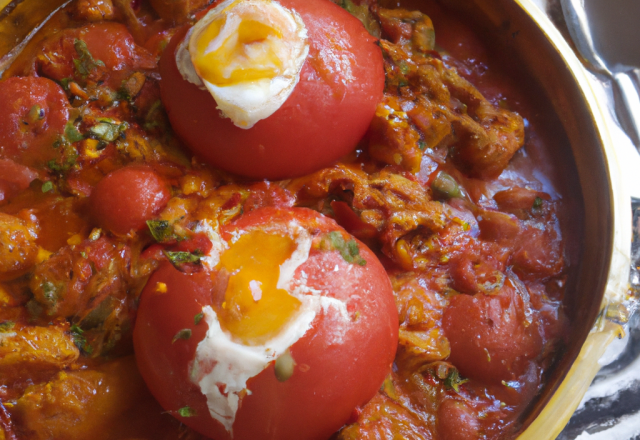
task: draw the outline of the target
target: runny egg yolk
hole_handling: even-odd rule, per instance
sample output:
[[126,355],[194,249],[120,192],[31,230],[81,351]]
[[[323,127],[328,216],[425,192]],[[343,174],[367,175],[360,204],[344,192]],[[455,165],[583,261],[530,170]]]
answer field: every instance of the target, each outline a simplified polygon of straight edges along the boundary
[[241,235],[221,256],[217,276],[225,280],[217,285],[223,285],[228,275],[228,281],[223,297],[214,302],[217,306],[215,310],[222,328],[245,345],[260,345],[277,335],[296,313],[301,306],[301,302],[284,289],[277,287],[280,276],[280,266],[291,257],[297,246],[296,242],[290,237],[267,233],[263,231],[255,230]]
[[247,129],[276,112],[289,97],[300,78],[300,73],[309,51],[306,26],[298,14],[271,0],[226,0],[211,10],[193,26],[176,52],[176,64],[184,79],[203,89],[208,90],[222,114],[230,119],[239,128]]
[[212,22],[198,37],[195,42],[196,56],[192,58],[195,68],[202,79],[218,86],[225,86],[237,83],[262,79],[272,79],[282,73],[283,63],[276,48],[280,43],[283,33],[274,27],[255,20],[244,20],[240,22],[235,33],[229,35],[212,50],[208,50],[211,43],[215,41],[226,21],[226,16]]

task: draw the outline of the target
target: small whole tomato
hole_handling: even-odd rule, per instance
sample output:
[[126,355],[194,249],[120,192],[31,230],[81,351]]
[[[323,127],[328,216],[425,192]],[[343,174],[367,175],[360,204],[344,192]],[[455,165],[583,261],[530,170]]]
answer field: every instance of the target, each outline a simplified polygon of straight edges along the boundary
[[[274,113],[249,128],[241,128],[221,113],[220,106],[208,91],[186,80],[176,64],[176,52],[189,29],[184,28],[175,35],[163,54],[160,64],[162,100],[174,130],[192,151],[214,166],[235,173],[255,178],[279,179],[307,174],[330,164],[354,149],[367,130],[378,103],[382,98],[385,78],[381,50],[359,20],[329,0],[283,0],[278,3],[299,15],[304,23],[310,49],[299,74],[299,80],[286,100]],[[253,38],[240,52],[247,53],[260,35]],[[238,95],[249,95],[252,82],[248,80],[246,90],[239,90]]]
[[151,219],[164,208],[170,197],[170,192],[168,186],[158,174],[147,166],[129,166],[111,172],[100,181],[89,197],[89,204],[91,215],[95,222],[102,227],[118,234],[126,234],[132,230],[138,230],[144,227],[146,221]]
[[192,274],[183,273],[167,262],[153,274],[142,293],[134,333],[134,345],[139,368],[151,391],[164,408],[184,423],[205,435],[219,440],[280,439],[326,439],[348,421],[355,408],[366,403],[376,393],[392,365],[398,339],[398,317],[389,278],[374,254],[330,219],[305,208],[269,208],[256,209],[221,229],[218,242],[203,259],[213,266]]

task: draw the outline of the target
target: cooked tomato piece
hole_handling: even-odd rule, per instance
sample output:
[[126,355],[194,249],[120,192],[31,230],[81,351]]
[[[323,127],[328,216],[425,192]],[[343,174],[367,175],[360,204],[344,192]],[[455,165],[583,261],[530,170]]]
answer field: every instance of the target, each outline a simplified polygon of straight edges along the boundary
[[156,67],[155,58],[145,49],[135,44],[133,38],[125,26],[119,23],[105,22],[88,25],[74,29],[66,29],[48,39],[43,46],[43,52],[38,58],[39,69],[43,75],[58,81],[67,78],[73,78],[79,80],[89,78],[98,81],[107,71],[117,71],[125,69],[151,69]]
[[0,159],[0,203],[7,200],[16,193],[29,187],[30,183],[38,177],[38,173],[33,169],[17,163],[15,161],[8,159]]
[[258,178],[282,178],[306,174],[330,164],[353,149],[365,133],[374,114],[376,105],[381,99],[384,86],[384,76],[381,50],[359,21],[340,7],[327,0],[282,0],[280,4],[297,12],[302,18],[307,29],[310,47],[308,57],[302,68],[299,81],[286,101],[276,112],[247,129],[239,128],[229,119],[221,117],[215,101],[209,93],[184,80],[176,64],[176,49],[188,30],[184,28],[176,34],[162,56],[160,63],[162,99],[174,129],[191,150],[213,165],[235,173]]
[[144,227],[146,221],[151,219],[163,209],[170,197],[170,192],[166,184],[159,175],[148,167],[138,166],[129,166],[112,172],[99,182],[90,197],[90,211],[95,222],[105,228],[118,234],[125,234],[132,230],[138,230]]
[[506,283],[498,295],[488,295],[481,293],[472,296],[463,294],[453,297],[443,316],[443,327],[451,345],[451,354],[449,359],[460,371],[463,376],[491,383],[512,380],[525,372],[529,362],[540,354],[542,345],[537,323],[528,324],[523,300],[509,283]]
[[43,167],[43,163],[55,156],[55,150],[52,145],[62,133],[69,117],[69,105],[66,95],[59,85],[45,78],[27,77],[13,77],[0,82],[0,145],[0,157],[16,160],[26,165]]
[[333,221],[305,208],[260,208],[221,228],[220,235],[225,244],[218,243],[219,253],[209,253],[205,261],[217,260],[215,267],[192,274],[182,273],[167,262],[155,272],[142,293],[134,335],[134,344],[139,367],[152,392],[164,408],[183,422],[206,435],[218,439],[326,439],[349,419],[355,407],[368,401],[375,393],[390,369],[397,345],[398,317],[388,276],[372,252],[350,236]]
[[446,399],[440,404],[437,415],[437,426],[438,438],[442,440],[475,440],[480,438],[480,424],[478,418],[478,414],[467,404],[463,400]]

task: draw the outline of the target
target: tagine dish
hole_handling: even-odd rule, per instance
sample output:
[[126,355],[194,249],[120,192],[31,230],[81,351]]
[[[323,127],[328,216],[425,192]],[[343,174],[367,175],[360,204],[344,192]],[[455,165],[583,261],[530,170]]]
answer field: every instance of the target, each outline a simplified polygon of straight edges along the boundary
[[430,439],[457,440],[514,438],[567,342],[569,325],[563,301],[570,266],[565,256],[566,192],[551,154],[553,148],[525,82],[460,19],[433,1],[399,3],[369,0],[99,0],[71,0],[45,23],[11,62],[0,81],[0,440],[217,439]]

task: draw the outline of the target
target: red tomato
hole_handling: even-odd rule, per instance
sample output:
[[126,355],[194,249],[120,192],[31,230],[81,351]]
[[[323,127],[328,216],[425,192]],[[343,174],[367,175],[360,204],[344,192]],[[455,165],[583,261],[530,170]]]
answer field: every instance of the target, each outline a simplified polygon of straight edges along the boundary
[[[167,262],[153,274],[142,293],[134,334],[134,343],[138,365],[150,389],[164,408],[183,422],[204,434],[217,440],[230,439],[326,439],[346,422],[356,407],[365,403],[373,396],[390,370],[397,344],[398,318],[391,286],[387,274],[372,252],[350,236],[332,220],[305,208],[261,208],[242,216],[239,220],[222,228],[221,236],[230,247],[220,255],[220,264],[211,271],[206,270],[190,275],[179,271]],[[192,380],[198,347],[211,329],[208,318],[196,324],[193,317],[213,308],[220,322],[227,322],[224,332],[245,349],[258,343],[269,349],[274,337],[282,336],[283,328],[278,320],[284,316],[286,325],[291,325],[290,316],[282,314],[293,297],[289,291],[275,302],[269,302],[278,294],[267,289],[270,273],[269,264],[277,264],[283,257],[275,249],[291,238],[293,223],[305,229],[312,239],[308,257],[298,266],[292,278],[294,285],[306,285],[307,291],[343,302],[346,306],[345,316],[333,306],[319,309],[305,333],[288,348],[295,365],[283,382],[277,379],[274,360],[266,360],[262,371],[248,379],[232,427],[232,435],[210,415],[206,398],[198,384]],[[230,286],[238,285],[229,273],[245,278],[246,285],[258,280],[264,288],[263,297],[241,307]],[[354,262],[348,263],[338,250],[327,245],[328,238],[338,235],[360,251]],[[276,320],[267,339],[245,334]],[[266,270],[257,277],[244,277],[251,263]],[[226,315],[251,323],[243,332]],[[228,253],[237,253],[239,266],[227,267]],[[218,393],[225,396],[231,395],[227,383],[217,382]],[[205,358],[204,365],[213,370],[219,361]],[[244,254],[250,248],[258,252]],[[225,279],[222,267],[229,271]],[[284,256],[292,255],[292,248]],[[275,266],[276,278],[280,270]]]
[[[191,149],[211,164],[226,170],[251,177],[276,179],[307,174],[330,164],[353,149],[365,133],[374,114],[377,103],[381,100],[384,86],[383,60],[380,49],[359,21],[344,10],[328,0],[281,0],[280,4],[299,13],[307,27],[310,44],[309,55],[302,69],[299,82],[287,100],[274,114],[247,130],[236,127],[229,119],[220,117],[214,100],[209,93],[184,80],[176,67],[174,51],[188,29],[183,29],[176,34],[162,56],[160,63],[162,99],[174,130]],[[350,68],[344,69],[337,65],[337,60],[349,60]],[[345,72],[350,69],[350,76]]]
[[0,159],[0,203],[7,200],[16,193],[29,187],[30,183],[38,177],[38,173],[32,169],[8,159]]
[[[94,80],[99,80],[104,72],[111,71],[117,71],[125,69],[152,69],[156,67],[155,58],[145,49],[135,44],[133,38],[125,26],[119,23],[104,22],[89,25],[74,29],[66,29],[52,36],[44,44],[42,50],[45,56],[38,57],[39,68],[43,75],[59,81],[65,78],[71,78],[80,79],[88,77]],[[84,55],[79,54],[75,42],[79,40],[84,42],[89,53]],[[74,61],[83,60],[83,56],[85,60],[84,67],[87,72],[80,72]],[[87,59],[89,54],[94,61]]]
[[159,175],[149,168],[140,166],[129,166],[112,172],[100,181],[90,196],[90,210],[94,221],[102,227],[118,234],[125,234],[132,230],[138,230],[144,227],[146,221],[151,219],[163,209],[170,197],[170,193],[166,184]]
[[542,341],[536,321],[527,326],[524,305],[522,299],[509,284],[505,284],[498,295],[486,295],[482,293],[472,295],[461,294],[453,297],[443,316],[443,327],[451,346],[451,354],[449,359],[459,370],[463,376],[491,383],[514,380],[526,371],[530,361],[540,354],[542,347]]
[[0,82],[0,149],[0,157],[16,160],[26,165],[35,166],[44,163],[55,156],[56,151],[53,147],[55,140],[62,134],[69,115],[69,105],[66,95],[59,85],[48,79],[32,77],[13,77]]

